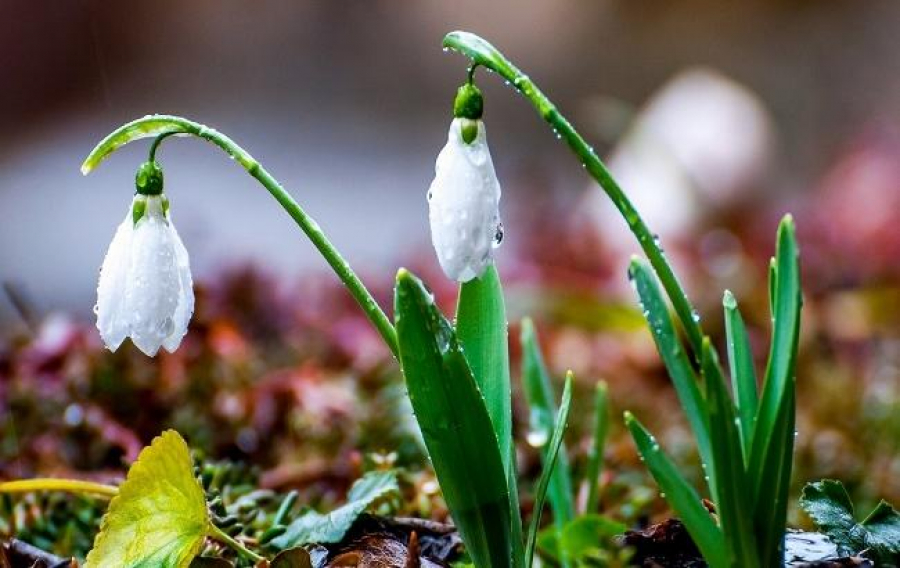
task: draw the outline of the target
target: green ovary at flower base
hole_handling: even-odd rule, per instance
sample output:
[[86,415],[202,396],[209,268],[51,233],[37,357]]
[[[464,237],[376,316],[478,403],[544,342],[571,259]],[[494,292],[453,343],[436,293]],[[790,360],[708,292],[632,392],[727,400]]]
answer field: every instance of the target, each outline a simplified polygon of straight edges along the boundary
[[140,167],[136,176],[136,194],[124,219],[117,229],[104,260],[100,273],[96,309],[98,329],[105,345],[114,352],[128,336],[145,355],[154,356],[162,346],[171,353],[178,347],[186,332],[194,307],[194,298],[188,254],[170,217],[168,199],[163,193],[161,168],[154,162],[147,162]]

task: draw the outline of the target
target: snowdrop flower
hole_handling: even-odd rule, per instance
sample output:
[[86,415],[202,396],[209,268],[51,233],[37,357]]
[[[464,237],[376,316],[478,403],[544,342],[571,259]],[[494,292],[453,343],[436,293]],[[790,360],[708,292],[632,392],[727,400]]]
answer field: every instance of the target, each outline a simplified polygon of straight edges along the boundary
[[187,330],[187,326],[194,309],[194,299],[188,254],[170,218],[167,198],[162,192],[162,172],[156,162],[146,162],[138,171],[136,180],[137,192],[127,215],[116,231],[101,268],[96,306],[97,326],[103,341],[110,350],[115,351],[126,337],[131,337],[133,343],[148,356],[154,356],[161,346],[171,353],[178,347]]
[[474,85],[467,84],[460,88],[454,106],[455,117],[450,126],[447,143],[437,158],[434,179],[428,191],[429,213],[432,241],[441,267],[448,277],[459,282],[465,282],[481,275],[493,260],[493,250],[502,242],[503,230],[499,212],[500,187],[488,148],[484,123],[480,120],[483,105],[480,93]]

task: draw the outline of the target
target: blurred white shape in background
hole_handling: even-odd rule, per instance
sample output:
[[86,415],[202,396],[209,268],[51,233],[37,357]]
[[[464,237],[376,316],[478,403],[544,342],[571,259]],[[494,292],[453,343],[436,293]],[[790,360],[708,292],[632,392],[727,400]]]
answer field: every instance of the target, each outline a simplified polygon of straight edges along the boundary
[[[734,203],[742,193],[755,188],[769,165],[773,135],[771,119],[759,99],[745,87],[711,69],[691,68],[676,75],[657,92],[638,115],[610,155],[608,164],[616,179],[650,227],[664,240],[683,235],[711,209],[725,208]],[[614,207],[598,186],[594,183],[587,193],[587,208],[596,228],[611,249],[625,253],[635,249],[632,234],[623,230]]]

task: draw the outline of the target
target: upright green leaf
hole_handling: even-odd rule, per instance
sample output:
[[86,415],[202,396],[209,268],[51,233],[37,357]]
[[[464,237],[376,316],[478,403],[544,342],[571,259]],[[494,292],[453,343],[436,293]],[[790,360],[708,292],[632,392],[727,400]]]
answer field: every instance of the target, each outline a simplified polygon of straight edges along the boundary
[[[775,565],[784,562],[784,545],[795,436],[796,395],[792,380],[786,397],[782,402],[771,436],[769,450],[763,458],[761,472],[758,476],[756,494],[753,514],[760,551],[760,556],[764,565]],[[748,480],[754,480],[750,472]]]
[[543,467],[537,488],[533,513],[526,544],[525,553],[525,566],[532,567],[535,545],[543,507],[563,438],[566,429],[571,400],[572,380],[571,371],[567,375],[559,410],[548,447],[547,459]]
[[486,405],[452,326],[434,305],[433,297],[416,277],[403,269],[398,272],[395,293],[395,314],[401,365],[412,405],[447,504],[470,555],[478,568],[501,568],[513,565],[513,540],[511,534],[511,512],[506,475],[499,445]]
[[[522,376],[524,388],[529,406],[529,432],[530,442],[540,448],[542,462],[546,469],[550,450],[547,443],[550,439],[557,414],[550,377],[543,360],[533,325],[530,319],[523,319],[521,326],[522,366]],[[564,444],[562,442],[551,477],[548,496],[555,524],[560,529],[575,517],[574,496],[571,481],[571,474]]]
[[751,502],[755,504],[754,517],[763,563],[783,563],[787,502],[793,457],[795,418],[795,365],[799,336],[801,297],[799,266],[794,225],[791,216],[786,216],[779,226],[775,260],[770,269],[774,282],[770,282],[770,293],[772,297],[773,331],[765,378],[752,435],[748,477],[754,485]]
[[642,459],[662,491],[664,496],[679,516],[707,563],[713,568],[728,568],[730,565],[723,535],[704,506],[699,496],[692,486],[683,478],[674,464],[662,451],[657,441],[630,412],[625,412],[625,422],[631,433]]
[[[683,409],[697,441],[699,454],[705,467],[711,467],[712,458],[709,437],[706,404],[699,389],[695,372],[677,334],[675,326],[650,267],[637,258],[633,258],[629,267],[629,276],[638,294],[644,313],[660,355],[668,371]],[[710,491],[715,495],[715,476],[709,476]]]
[[711,475],[717,479],[717,491],[714,496],[721,527],[733,565],[748,568],[760,566],[751,510],[750,491],[745,474],[740,435],[738,429],[735,410],[727,389],[717,357],[708,338],[703,338],[701,367],[706,390],[713,461]]
[[399,491],[396,472],[392,471],[376,471],[368,473],[354,483],[350,490],[347,503],[325,514],[310,510],[297,518],[287,526],[283,534],[272,540],[272,544],[279,549],[285,549],[313,543],[320,544],[335,543],[341,541],[359,516],[369,508],[374,502]]
[[609,408],[607,390],[607,385],[605,381],[599,381],[596,386],[594,406],[594,417],[593,440],[589,454],[586,478],[588,486],[588,495],[585,513],[590,515],[597,512],[600,494],[600,475],[603,461],[605,444],[609,425]]
[[481,276],[462,284],[459,290],[456,319],[456,333],[477,384],[483,396],[498,442],[506,476],[512,514],[513,546],[518,548],[514,557],[521,558],[522,536],[521,520],[519,508],[515,454],[512,431],[512,400],[509,361],[508,330],[502,286],[496,268],[492,263]]
[[496,268],[492,263],[482,275],[460,285],[456,317],[456,333],[472,372],[484,398],[499,444],[504,466],[509,470],[512,438],[511,399],[508,346],[508,326],[502,288]]
[[777,418],[794,376],[794,369],[799,333],[801,301],[799,266],[793,219],[788,214],[779,225],[775,263],[770,273],[776,280],[770,284],[773,304],[773,330],[770,350],[762,393],[752,439],[751,464],[751,475],[760,473],[763,456],[767,453]]
[[153,440],[150,446],[144,448],[130,469],[116,496],[112,499],[85,564],[86,568],[115,566],[124,568],[150,566],[187,567],[200,550],[210,525],[203,489],[193,472],[193,464],[187,444],[175,430],[168,430]]
[[750,458],[753,423],[757,411],[758,403],[757,381],[752,351],[744,322],[736,300],[730,291],[726,291],[723,299],[728,357],[733,391],[740,421],[740,432],[742,443],[742,452],[745,463],[749,463]]

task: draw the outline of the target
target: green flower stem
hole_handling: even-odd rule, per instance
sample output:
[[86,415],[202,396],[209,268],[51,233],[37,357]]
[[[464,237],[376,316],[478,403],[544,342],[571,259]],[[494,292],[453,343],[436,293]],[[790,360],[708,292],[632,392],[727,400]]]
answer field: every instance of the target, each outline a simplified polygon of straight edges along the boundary
[[7,493],[24,493],[54,491],[73,493],[88,494],[96,496],[111,498],[118,494],[118,488],[115,486],[79,480],[52,478],[36,478],[4,482],[0,482],[0,494]]
[[531,102],[538,112],[551,126],[560,138],[564,139],[592,177],[597,181],[623,216],[657,274],[672,303],[692,346],[695,356],[699,359],[703,335],[699,325],[697,315],[666,258],[655,235],[651,232],[630,201],[591,146],[583,139],[556,107],[530,79],[491,44],[475,34],[456,30],[446,35],[443,41],[443,46],[457,51],[470,58],[475,65],[480,65],[498,74]]
[[157,137],[150,149],[150,161],[154,160],[157,147],[162,140],[172,135],[189,135],[201,138],[217,146],[228,154],[265,187],[298,225],[322,255],[361,307],[394,355],[398,354],[396,333],[390,321],[356,274],[315,222],[269,172],[262,167],[252,156],[227,136],[203,125],[177,116],[159,115],[150,115],[123,125],[103,139],[86,158],[81,168],[83,174],[88,174],[107,156],[125,144],[141,138]]
[[229,535],[213,524],[209,523],[207,532],[207,536],[228,545],[240,554],[245,556],[254,562],[263,562],[265,558],[249,549],[243,544]]

